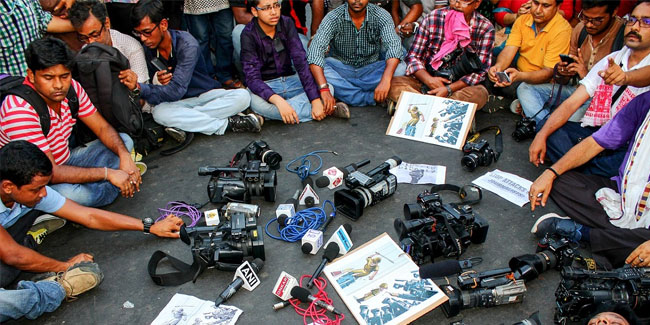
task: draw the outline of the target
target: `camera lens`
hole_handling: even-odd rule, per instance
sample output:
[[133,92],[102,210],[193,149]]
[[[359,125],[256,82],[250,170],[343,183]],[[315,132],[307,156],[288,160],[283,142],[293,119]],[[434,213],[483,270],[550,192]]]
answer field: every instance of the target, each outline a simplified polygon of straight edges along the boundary
[[406,220],[417,219],[422,218],[423,214],[423,212],[422,208],[420,204],[404,204],[403,211],[404,217]]
[[469,153],[462,157],[461,162],[461,166],[462,164],[463,168],[469,171],[473,171],[479,165],[478,158],[479,158],[477,154],[475,153]]
[[272,150],[267,150],[263,152],[261,156],[261,160],[266,163],[273,169],[279,169],[280,161],[281,163],[282,159],[281,155],[276,152]]

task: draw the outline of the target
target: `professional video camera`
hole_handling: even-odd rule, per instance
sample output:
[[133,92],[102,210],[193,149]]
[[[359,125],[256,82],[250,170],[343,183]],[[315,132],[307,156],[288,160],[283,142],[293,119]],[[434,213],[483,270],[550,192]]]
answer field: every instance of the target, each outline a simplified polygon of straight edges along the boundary
[[451,204],[443,204],[439,194],[426,191],[418,195],[416,204],[404,204],[404,221],[398,218],[394,222],[394,226],[399,236],[401,248],[419,265],[424,264],[429,256],[432,262],[434,258],[439,256],[452,257],[460,256],[471,243],[479,244],[485,242],[489,226],[487,221],[473,212],[471,206],[467,205],[455,206]]
[[512,134],[513,139],[517,142],[519,142],[530,138],[534,138],[536,131],[536,122],[534,118],[530,117],[522,117],[521,120],[517,121],[515,129]]
[[256,140],[251,142],[244,148],[234,156],[230,164],[231,168],[232,167],[236,166],[240,161],[243,156],[245,156],[248,162],[255,161],[260,161],[269,165],[271,169],[276,170],[279,168],[282,158],[280,154],[272,150],[266,142],[262,140]]
[[209,198],[212,203],[243,202],[249,203],[252,196],[264,196],[265,200],[269,202],[275,202],[277,184],[276,171],[270,169],[269,165],[259,160],[253,160],[243,164],[238,167],[220,167],[210,166],[200,167],[198,173],[201,176],[211,176],[207,188]]
[[355,221],[362,216],[364,208],[378,203],[394,193],[397,186],[397,179],[395,175],[390,174],[389,170],[401,164],[402,160],[398,156],[394,156],[367,173],[356,170],[348,174],[345,180],[345,184],[348,189],[337,190],[334,194],[334,201],[336,209]]
[[560,324],[584,324],[601,303],[611,302],[628,304],[639,318],[650,318],[650,268],[636,268],[626,267],[608,271],[589,271],[568,266],[561,269],[560,283],[555,293],[556,297],[556,308],[554,322]]
[[199,269],[196,274],[195,278],[204,270],[209,267],[215,267],[222,270],[233,271],[246,259],[260,258],[265,261],[265,256],[262,226],[256,225],[260,210],[256,205],[231,203],[224,207],[223,217],[226,219],[217,226],[181,227],[180,234],[181,240],[190,246],[195,260],[200,262]]

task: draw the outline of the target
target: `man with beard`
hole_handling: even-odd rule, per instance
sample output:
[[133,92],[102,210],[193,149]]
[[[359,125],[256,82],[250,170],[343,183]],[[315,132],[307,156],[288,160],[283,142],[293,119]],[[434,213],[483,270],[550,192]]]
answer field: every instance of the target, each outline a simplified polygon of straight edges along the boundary
[[[536,165],[543,164],[547,156],[550,161],[557,161],[575,145],[583,139],[587,138],[609,120],[636,96],[650,89],[650,87],[635,87],[631,85],[607,85],[603,79],[599,76],[599,72],[607,69],[611,66],[618,65],[624,71],[641,68],[650,64],[650,17],[650,2],[641,2],[633,11],[625,23],[624,35],[625,45],[621,50],[610,54],[598,62],[581,81],[578,89],[552,113],[537,134],[529,148],[529,156],[530,162]],[[581,172],[609,177],[616,175],[619,167],[625,155],[625,148],[604,151],[579,168]],[[591,97],[591,103],[580,123],[567,121]]]

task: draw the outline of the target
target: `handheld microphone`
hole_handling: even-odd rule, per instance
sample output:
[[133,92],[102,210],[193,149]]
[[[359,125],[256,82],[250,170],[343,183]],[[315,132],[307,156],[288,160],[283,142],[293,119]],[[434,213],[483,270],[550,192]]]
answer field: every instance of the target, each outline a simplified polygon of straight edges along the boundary
[[285,204],[292,204],[294,208],[294,211],[296,211],[298,206],[298,198],[301,192],[301,191],[299,188],[295,193],[292,198],[287,199],[285,202]]
[[307,289],[297,286],[291,289],[291,295],[302,302],[306,302],[307,303],[312,302],[318,306],[324,308],[333,313],[337,315],[342,315],[336,308],[313,296],[310,293]]
[[215,307],[217,307],[224,302],[231,298],[242,286],[249,291],[251,291],[257,287],[261,283],[256,273],[260,271],[264,265],[264,263],[261,259],[257,258],[250,263],[247,261],[243,263],[237,268],[234,279],[224,291],[219,296],[215,301]]
[[307,285],[307,288],[311,288],[314,284],[315,279],[319,276],[322,271],[327,263],[332,261],[333,259],[337,257],[340,249],[338,244],[335,242],[330,242],[325,249],[322,260],[320,264],[312,276]]
[[339,248],[338,254],[343,255],[347,253],[351,248],[353,244],[350,238],[350,236],[352,229],[351,225],[346,223],[338,228],[330,238],[325,244],[326,248],[330,242],[336,242]]
[[428,264],[419,268],[419,274],[421,279],[427,279],[438,278],[461,273],[462,271],[461,267],[458,261],[454,260],[446,260],[438,262]]
[[328,187],[329,189],[333,189],[341,185],[343,181],[349,174],[366,165],[371,161],[366,159],[360,162],[350,164],[342,168],[332,167],[327,169],[323,171],[323,176],[319,177],[316,181],[316,185],[320,188]]

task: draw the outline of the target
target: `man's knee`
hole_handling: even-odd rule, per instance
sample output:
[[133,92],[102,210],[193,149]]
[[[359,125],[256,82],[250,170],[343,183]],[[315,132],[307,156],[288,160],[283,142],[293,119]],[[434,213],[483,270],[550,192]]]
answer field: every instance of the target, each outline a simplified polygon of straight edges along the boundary
[[390,89],[388,95],[389,99],[396,102],[403,91],[407,91],[411,92],[420,93],[421,83],[416,79],[412,77],[408,76],[399,76],[392,79]]
[[474,86],[469,86],[459,90],[459,91],[452,93],[452,97],[451,95],[450,98],[463,101],[474,103],[477,105],[477,110],[480,110],[487,103],[488,97],[488,92],[486,88],[482,85],[476,85]]

